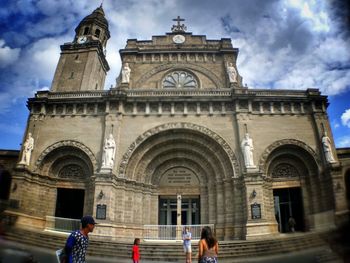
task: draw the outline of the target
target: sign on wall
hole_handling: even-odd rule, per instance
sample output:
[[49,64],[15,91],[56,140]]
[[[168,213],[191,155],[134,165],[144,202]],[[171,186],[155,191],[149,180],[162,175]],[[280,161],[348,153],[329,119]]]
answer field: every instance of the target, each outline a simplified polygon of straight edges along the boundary
[[196,175],[190,169],[182,167],[175,167],[165,172],[160,181],[160,186],[175,186],[194,185],[199,185],[199,181]]
[[252,219],[261,219],[261,205],[256,203],[252,204],[251,205],[251,213]]
[[105,220],[106,218],[106,213],[107,205],[103,204],[102,206],[102,204],[98,204],[97,206],[96,213],[96,219],[100,219]]

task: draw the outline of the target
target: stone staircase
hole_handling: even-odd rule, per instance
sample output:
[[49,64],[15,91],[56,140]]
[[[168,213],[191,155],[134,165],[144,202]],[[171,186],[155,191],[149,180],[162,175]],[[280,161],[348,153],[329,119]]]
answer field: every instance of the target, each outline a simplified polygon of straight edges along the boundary
[[[318,233],[295,233],[297,234],[282,235],[263,240],[248,241],[244,240],[236,241],[219,241],[219,258],[227,262],[255,257],[262,257],[299,251],[312,248],[327,247],[327,245],[323,238]],[[7,240],[34,246],[40,245],[41,248],[46,248],[56,250],[63,247],[67,236],[60,233],[40,231],[32,231],[15,228],[5,234]],[[143,259],[153,261],[174,262],[182,260],[184,256],[181,242],[166,243],[160,242],[151,242],[141,241],[140,251]],[[132,243],[113,241],[109,241],[96,237],[91,237],[88,252],[88,254],[92,256],[114,258],[123,258],[127,259],[131,258],[131,253]],[[329,252],[320,258],[320,262],[333,262],[331,256],[329,259]],[[198,250],[197,242],[192,242],[193,246],[193,258],[197,254]]]

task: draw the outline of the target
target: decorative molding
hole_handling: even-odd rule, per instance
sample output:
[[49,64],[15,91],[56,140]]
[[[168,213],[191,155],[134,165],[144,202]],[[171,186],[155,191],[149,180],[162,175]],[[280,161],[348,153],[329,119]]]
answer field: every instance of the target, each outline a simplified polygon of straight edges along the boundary
[[156,67],[142,75],[138,81],[136,81],[135,86],[137,87],[141,87],[143,83],[144,83],[150,78],[154,75],[160,72],[168,70],[185,70],[196,71],[201,73],[205,75],[213,82],[216,87],[214,88],[220,88],[224,87],[224,85],[221,81],[219,77],[209,70],[203,67],[189,63],[180,63],[172,62],[170,63],[161,65],[157,67]]
[[136,139],[128,148],[126,152],[123,156],[120,163],[119,168],[119,176],[124,178],[126,169],[131,157],[138,146],[152,136],[160,132],[169,130],[180,129],[184,129],[193,130],[204,134],[208,136],[220,145],[223,150],[225,151],[231,162],[232,168],[233,166],[234,177],[238,177],[239,173],[239,168],[238,161],[233,151],[227,142],[219,135],[207,128],[196,124],[180,122],[174,123],[169,123],[158,126],[151,129],[145,132]]
[[71,140],[63,140],[65,141],[60,141],[53,144],[46,148],[40,155],[35,164],[37,169],[40,165],[41,165],[46,156],[54,150],[59,148],[62,147],[68,147],[66,146],[77,148],[84,152],[89,158],[93,166],[94,171],[96,171],[97,167],[97,161],[94,155],[90,149],[88,147],[81,143],[77,141]]
[[286,163],[280,163],[282,164],[278,164],[273,170],[272,173],[272,177],[275,178],[284,178],[282,179],[291,178],[299,178],[299,174],[297,170],[293,165]]
[[84,172],[81,166],[80,166],[76,164],[70,164],[65,166],[59,171],[58,176],[58,177],[63,178],[73,179],[77,179],[84,178]]
[[274,150],[282,146],[291,145],[297,146],[301,148],[310,154],[310,155],[315,161],[318,167],[320,167],[321,161],[314,150],[309,146],[303,142],[298,140],[292,139],[283,139],[273,143],[269,146],[266,149],[261,156],[261,157],[259,161],[259,165],[260,171],[262,171],[266,172],[267,159]]

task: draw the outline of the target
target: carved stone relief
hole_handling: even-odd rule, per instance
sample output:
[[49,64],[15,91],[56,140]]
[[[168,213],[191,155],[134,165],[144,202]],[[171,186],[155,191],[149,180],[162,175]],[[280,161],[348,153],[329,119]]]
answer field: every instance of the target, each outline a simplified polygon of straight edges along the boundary
[[60,171],[59,170],[58,177],[62,178],[75,179],[79,179],[84,177],[84,172],[81,166],[74,164],[64,166]]
[[97,161],[94,155],[90,149],[83,144],[77,141],[70,140],[66,140],[64,141],[60,141],[53,144],[46,148],[40,155],[35,164],[36,164],[36,168],[38,169],[42,163],[44,159],[49,153],[58,148],[66,146],[69,146],[80,149],[82,151],[88,156],[93,166],[94,172],[97,168]]
[[203,67],[194,64],[188,63],[174,63],[170,64],[163,64],[154,68],[146,73],[140,77],[140,79],[136,81],[135,86],[137,87],[141,87],[143,83],[144,83],[150,78],[154,75],[160,72],[169,70],[174,69],[174,70],[178,69],[194,71],[200,72],[206,76],[215,84],[216,88],[223,87],[225,87],[224,86],[219,77],[209,70]]
[[272,151],[273,151],[279,147],[285,145],[294,145],[299,147],[303,149],[309,153],[312,157],[316,163],[319,168],[321,163],[321,162],[315,151],[309,146],[303,142],[293,139],[283,139],[285,140],[280,140],[273,143],[269,146],[266,149],[263,153],[260,158],[259,165],[260,170],[266,172],[266,162],[268,158]]
[[283,179],[290,178],[298,178],[299,176],[299,174],[296,168],[290,164],[286,163],[282,163],[282,164],[277,165],[272,172],[272,177],[275,178],[285,178]]
[[126,168],[133,153],[138,146],[147,139],[152,136],[162,131],[176,129],[185,129],[194,130],[202,133],[208,136],[218,143],[221,147],[227,154],[230,160],[234,170],[234,175],[236,178],[239,174],[239,168],[238,163],[235,154],[227,142],[220,136],[214,132],[205,127],[190,123],[177,122],[175,123],[169,123],[158,126],[151,129],[147,131],[138,137],[128,148],[126,152],[123,156],[120,163],[119,168],[119,173],[120,177],[124,177],[126,170]]

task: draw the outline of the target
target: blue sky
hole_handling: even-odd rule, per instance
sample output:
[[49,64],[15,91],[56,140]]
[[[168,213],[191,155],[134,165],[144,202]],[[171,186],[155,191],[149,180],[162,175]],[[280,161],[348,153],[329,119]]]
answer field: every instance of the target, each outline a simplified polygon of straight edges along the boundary
[[[169,32],[173,23],[172,19],[179,15],[184,18],[189,32],[206,35],[210,39],[231,38],[234,47],[239,48],[238,71],[249,88],[292,89],[319,88],[323,95],[328,95],[330,104],[328,111],[336,147],[350,147],[350,40],[348,15],[349,7],[343,1],[259,0],[189,0],[122,0],[118,1],[104,0],[103,6],[110,26],[111,37],[107,46],[107,59],[111,68],[107,76],[105,89],[115,85],[115,80],[120,71],[119,49],[124,48],[128,38],[151,39],[151,35],[159,35]],[[28,115],[26,99],[35,95],[35,91],[49,89],[59,57],[61,44],[72,41],[74,37],[74,29],[82,19],[100,5],[101,1],[69,0],[1,0],[0,12],[0,149],[19,149],[25,128]]]

